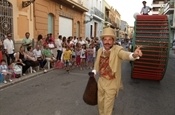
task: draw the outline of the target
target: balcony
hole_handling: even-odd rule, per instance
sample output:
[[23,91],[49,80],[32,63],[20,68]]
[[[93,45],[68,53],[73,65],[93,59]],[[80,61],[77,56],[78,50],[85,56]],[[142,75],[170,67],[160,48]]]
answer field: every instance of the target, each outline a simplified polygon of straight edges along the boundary
[[119,27],[117,23],[113,21],[112,22],[112,27],[113,27],[117,29],[119,29]]
[[161,13],[158,11],[152,11],[152,15],[157,15]]
[[110,23],[111,23],[111,19],[109,17],[105,16],[105,21],[109,22]]
[[159,7],[164,7],[164,4],[152,4],[153,9],[155,7],[161,8]]
[[164,8],[164,12],[163,10],[164,14],[172,14],[174,10],[175,6],[174,8],[174,3],[175,2],[171,1],[167,3],[166,3]]
[[93,9],[94,11],[93,12],[94,14],[102,19],[104,19],[104,13],[99,10],[95,7]]

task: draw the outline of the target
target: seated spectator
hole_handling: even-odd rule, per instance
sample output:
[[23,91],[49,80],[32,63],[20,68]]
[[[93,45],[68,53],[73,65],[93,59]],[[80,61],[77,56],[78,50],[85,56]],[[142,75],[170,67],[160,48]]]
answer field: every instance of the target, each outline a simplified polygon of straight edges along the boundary
[[22,73],[24,76],[26,72],[29,67],[31,66],[30,61],[27,60],[27,54],[26,54],[24,46],[21,46],[19,52],[18,51],[15,55],[15,61],[17,64],[22,66]]
[[[42,54],[42,52],[40,48],[40,45],[37,45],[35,49],[33,51],[35,57],[39,63],[40,68],[42,68],[43,69],[47,61],[46,62],[46,58],[45,60]],[[45,70],[44,68],[44,72],[47,72],[46,68]]]
[[38,66],[39,66],[39,63],[36,58],[33,52],[33,48],[30,46],[28,47],[27,48],[27,59],[30,63],[34,73],[37,72],[33,69]]
[[51,62],[52,65],[56,60],[56,59],[51,51],[51,48],[50,50],[48,45],[45,45],[45,47],[42,52],[42,53],[44,57],[47,61]]
[[7,83],[7,81],[12,82],[11,75],[12,77],[12,74],[8,68],[8,67],[5,60],[3,59],[2,58],[0,68],[0,72],[4,77],[4,83]]

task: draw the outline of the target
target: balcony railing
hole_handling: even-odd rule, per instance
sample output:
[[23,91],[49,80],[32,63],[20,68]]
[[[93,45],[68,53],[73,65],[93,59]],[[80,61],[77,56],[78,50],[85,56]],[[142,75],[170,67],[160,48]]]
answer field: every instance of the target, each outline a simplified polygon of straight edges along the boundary
[[104,13],[99,10],[95,7],[93,8],[94,10],[94,14],[103,19],[104,19]]
[[152,7],[158,7],[159,8],[164,6],[164,4],[152,4]]
[[169,1],[169,2],[165,4],[164,11],[163,10],[164,14],[168,14],[170,11],[174,11],[175,6],[174,8],[174,2],[173,1]]

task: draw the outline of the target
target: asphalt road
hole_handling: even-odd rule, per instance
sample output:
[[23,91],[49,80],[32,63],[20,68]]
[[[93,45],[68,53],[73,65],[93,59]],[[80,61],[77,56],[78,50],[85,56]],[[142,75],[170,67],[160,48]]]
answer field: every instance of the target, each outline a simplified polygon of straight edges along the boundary
[[[97,106],[90,106],[84,103],[82,99],[83,94],[88,78],[87,73],[91,70],[86,70],[82,71],[75,69],[68,74],[61,70],[55,70],[48,73],[37,76],[33,78],[17,84],[8,87],[0,90],[0,115],[98,115]],[[114,111],[114,115],[175,115],[175,55],[171,53],[170,57],[167,70],[164,78],[161,82],[133,79],[130,78],[130,72],[131,70],[129,62],[123,62],[122,71],[122,76],[124,88],[119,94],[118,98],[116,99]]]

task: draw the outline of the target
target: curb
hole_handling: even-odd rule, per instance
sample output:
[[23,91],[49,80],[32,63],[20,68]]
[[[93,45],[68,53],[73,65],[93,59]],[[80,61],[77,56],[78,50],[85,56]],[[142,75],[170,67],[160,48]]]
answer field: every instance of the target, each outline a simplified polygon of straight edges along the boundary
[[[29,79],[33,78],[39,75],[40,75],[45,73],[42,71],[38,71],[40,72],[32,73],[28,74],[19,78],[12,79],[14,80],[11,82],[6,83],[8,84],[0,83],[0,90],[7,87],[14,85],[23,81],[25,81]],[[49,69],[47,73],[55,69],[53,68],[51,69]]]

